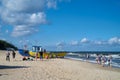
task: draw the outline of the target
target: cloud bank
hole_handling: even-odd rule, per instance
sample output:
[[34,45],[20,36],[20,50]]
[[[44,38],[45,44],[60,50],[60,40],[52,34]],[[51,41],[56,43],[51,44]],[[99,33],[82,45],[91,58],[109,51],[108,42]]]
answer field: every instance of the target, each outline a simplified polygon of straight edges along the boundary
[[57,8],[57,3],[63,1],[70,1],[68,0],[0,0],[0,19],[3,23],[13,26],[13,29],[12,36],[16,37],[18,36],[22,36],[32,34],[36,32],[38,32],[38,26],[42,25],[43,24],[47,24],[46,15],[45,10],[51,8]]
[[106,51],[118,51],[120,48],[120,37],[113,37],[107,40],[90,40],[86,38],[83,38],[79,40],[74,40],[68,43],[63,42],[59,42],[59,45],[58,42],[56,46],[58,46],[56,47],[62,46],[62,48],[69,51],[69,50],[78,51],[90,51],[88,50],[93,51],[103,51],[101,50]]

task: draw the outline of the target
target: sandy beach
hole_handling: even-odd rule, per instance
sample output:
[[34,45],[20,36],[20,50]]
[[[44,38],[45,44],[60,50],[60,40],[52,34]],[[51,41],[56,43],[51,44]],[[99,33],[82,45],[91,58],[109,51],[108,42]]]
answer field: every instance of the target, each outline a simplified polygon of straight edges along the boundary
[[22,56],[17,53],[16,58],[16,60],[14,60],[12,59],[12,55],[9,57],[11,57],[11,61],[10,62],[5,60],[5,51],[0,51],[0,80],[120,80],[120,69],[104,67],[101,66],[96,64],[90,64],[92,63],[78,61],[66,59],[44,59],[43,61],[39,60],[35,61],[22,61]]

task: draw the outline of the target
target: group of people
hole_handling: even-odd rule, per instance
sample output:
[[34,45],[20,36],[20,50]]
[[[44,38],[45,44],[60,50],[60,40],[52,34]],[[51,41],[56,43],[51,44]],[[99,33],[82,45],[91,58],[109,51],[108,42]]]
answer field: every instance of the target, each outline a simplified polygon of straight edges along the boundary
[[41,47],[41,49],[37,51],[35,57],[37,61],[38,57],[38,54],[40,56],[40,60],[44,59],[43,58],[43,54],[47,51],[44,49],[44,51]]
[[[10,53],[11,55],[10,51],[7,51],[6,56],[6,61],[10,61]],[[15,59],[16,54],[14,50],[13,49],[12,54],[13,59]]]
[[106,63],[110,68],[111,66],[112,60],[112,56],[110,54],[107,58],[105,55],[97,55],[96,59],[97,63],[98,64],[102,65],[104,67]]

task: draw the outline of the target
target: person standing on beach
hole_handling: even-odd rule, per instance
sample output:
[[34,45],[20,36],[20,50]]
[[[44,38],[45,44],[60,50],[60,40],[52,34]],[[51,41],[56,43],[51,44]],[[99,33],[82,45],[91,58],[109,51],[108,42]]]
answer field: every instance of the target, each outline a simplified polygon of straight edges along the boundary
[[112,67],[112,64],[111,66],[112,62],[112,57],[113,56],[109,55],[108,60],[108,67]]
[[41,50],[40,54],[40,58],[42,61],[43,57],[43,52]]
[[16,54],[14,50],[13,49],[12,54],[13,59],[15,59]]
[[98,56],[97,54],[96,59],[97,64],[99,64],[99,54]]
[[38,50],[35,55],[35,58],[37,62],[38,54]]
[[101,66],[101,60],[102,56],[98,54],[97,55],[96,60],[97,64],[100,64]]
[[39,51],[40,57],[40,59],[43,59],[43,51],[41,47],[40,49],[40,53]]
[[39,52],[39,48],[36,48],[36,52],[35,57],[37,62],[37,60]]
[[10,53],[11,52],[7,51],[6,56],[6,61],[10,61]]
[[104,56],[106,55],[102,56],[102,60],[101,58],[102,62],[102,66],[104,67],[107,60],[108,59]]
[[98,57],[98,61],[101,66],[102,63],[102,55],[99,55]]

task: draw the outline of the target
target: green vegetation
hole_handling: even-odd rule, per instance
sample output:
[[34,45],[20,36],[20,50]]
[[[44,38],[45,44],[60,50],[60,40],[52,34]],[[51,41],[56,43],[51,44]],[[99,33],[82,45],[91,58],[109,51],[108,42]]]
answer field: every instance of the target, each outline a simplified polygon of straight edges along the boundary
[[6,48],[13,48],[15,50],[19,49],[18,48],[14,46],[14,45],[3,40],[0,40],[0,50],[6,50]]

